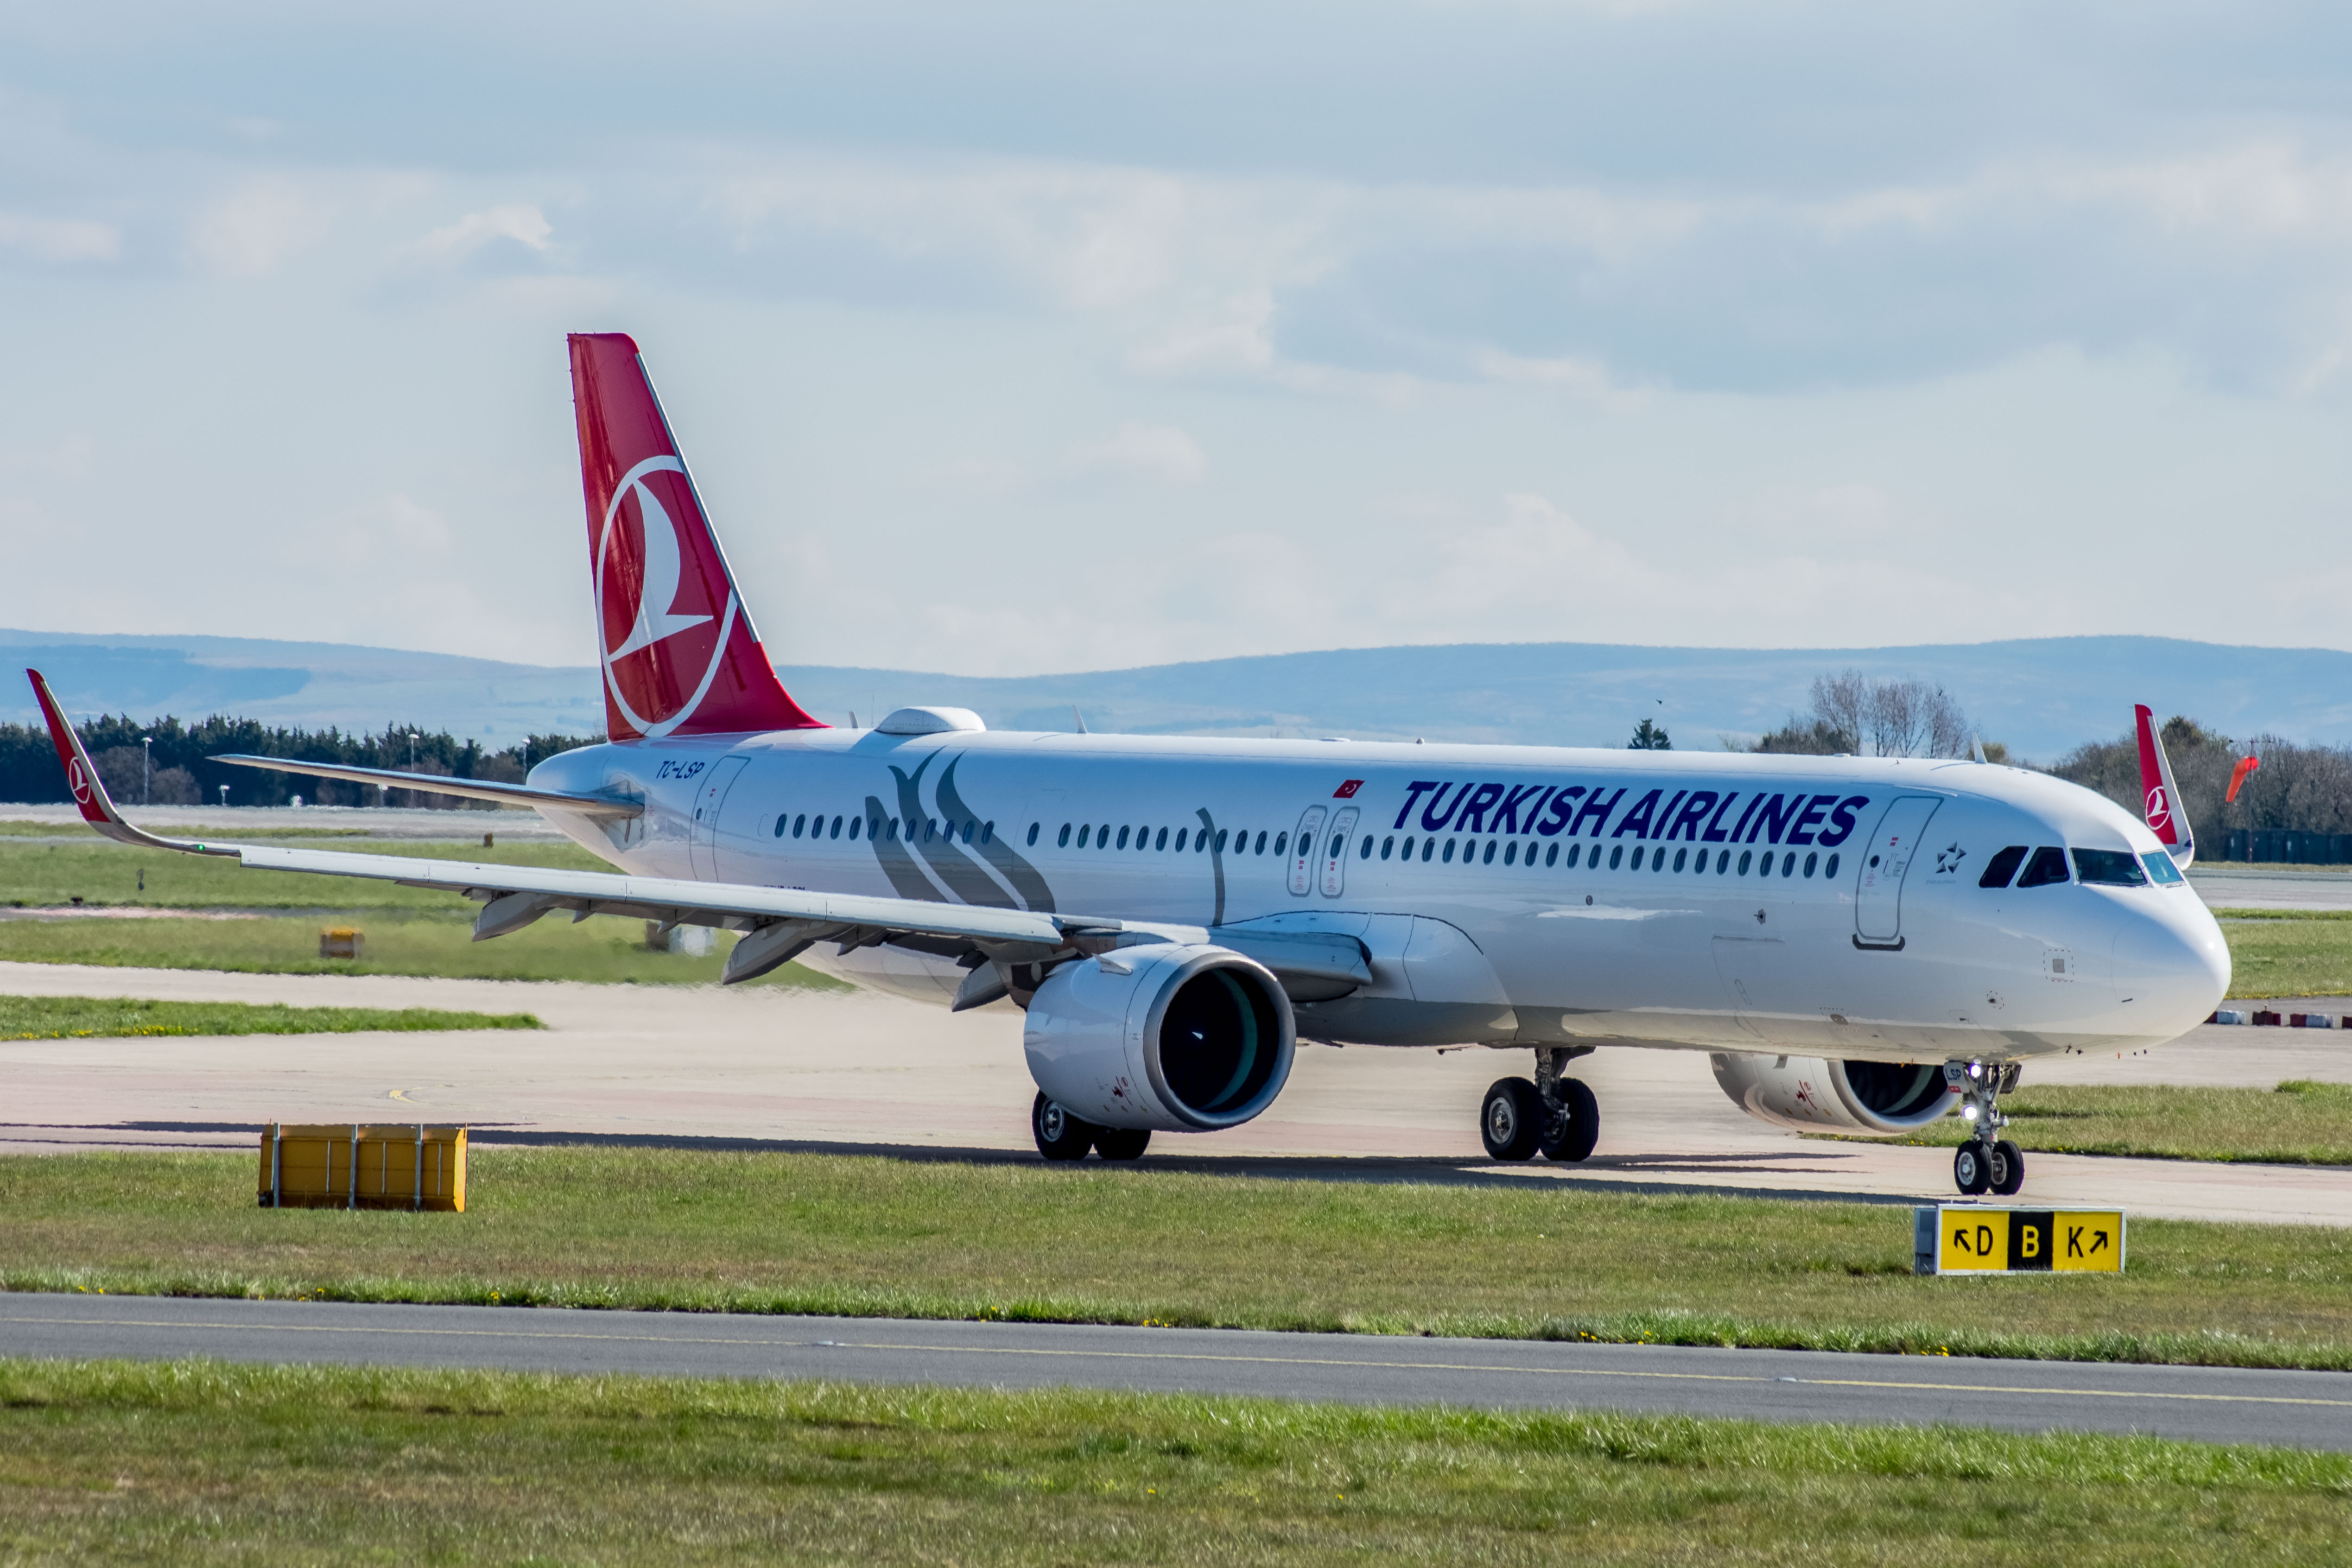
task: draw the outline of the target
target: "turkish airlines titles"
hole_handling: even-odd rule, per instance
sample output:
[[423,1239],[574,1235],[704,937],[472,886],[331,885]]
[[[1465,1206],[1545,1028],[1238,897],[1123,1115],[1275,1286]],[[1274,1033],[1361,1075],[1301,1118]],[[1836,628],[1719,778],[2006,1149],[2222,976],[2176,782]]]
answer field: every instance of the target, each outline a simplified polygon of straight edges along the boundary
[[1583,836],[1711,843],[1838,846],[1856,828],[1856,815],[1870,803],[1868,795],[1717,792],[1653,788],[1618,814],[1631,786],[1605,795],[1601,787],[1413,781],[1391,827],[1405,830],[1417,812],[1422,831],[1492,835]]

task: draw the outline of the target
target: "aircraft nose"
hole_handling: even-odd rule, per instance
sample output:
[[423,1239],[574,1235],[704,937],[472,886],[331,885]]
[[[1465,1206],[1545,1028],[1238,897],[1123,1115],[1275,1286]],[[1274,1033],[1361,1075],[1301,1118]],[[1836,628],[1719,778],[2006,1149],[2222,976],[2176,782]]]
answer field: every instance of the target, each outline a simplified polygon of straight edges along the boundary
[[2150,1034],[2178,1035],[2203,1021],[2226,995],[2232,973],[2231,955],[2219,926],[2200,904],[2196,909],[2140,915],[2125,922],[2116,938],[2111,968],[2118,1003],[2126,1004],[2137,1028]]

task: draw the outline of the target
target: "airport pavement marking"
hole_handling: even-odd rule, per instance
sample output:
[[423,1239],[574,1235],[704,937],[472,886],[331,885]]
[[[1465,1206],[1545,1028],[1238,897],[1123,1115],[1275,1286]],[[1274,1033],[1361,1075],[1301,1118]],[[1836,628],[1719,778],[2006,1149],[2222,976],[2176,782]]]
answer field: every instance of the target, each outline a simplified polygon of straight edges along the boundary
[[[1685,1382],[1779,1384],[1908,1392],[2039,1394],[2057,1394],[2102,1398],[2352,1408],[2352,1399],[1885,1380],[1802,1378],[1747,1373],[1711,1373],[1361,1359],[996,1346],[940,1345],[855,1341],[593,1333],[565,1331],[270,1324],[0,1315],[0,1323],[211,1330],[264,1332],[628,1342],[635,1343],[834,1348],[861,1351],[1272,1365],[1324,1366],[1371,1370],[1437,1371]],[[2158,1365],[2167,1363],[2053,1363],[2056,1365]]]

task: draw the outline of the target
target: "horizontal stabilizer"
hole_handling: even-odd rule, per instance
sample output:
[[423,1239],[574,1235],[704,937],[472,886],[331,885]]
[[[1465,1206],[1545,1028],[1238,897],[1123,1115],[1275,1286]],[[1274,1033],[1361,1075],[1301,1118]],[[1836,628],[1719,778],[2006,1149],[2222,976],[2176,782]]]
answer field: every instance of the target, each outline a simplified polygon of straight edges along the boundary
[[214,762],[368,784],[485,801],[519,809],[546,809],[568,811],[600,819],[635,817],[643,813],[642,802],[614,797],[572,795],[520,784],[241,754],[223,754],[209,759]]

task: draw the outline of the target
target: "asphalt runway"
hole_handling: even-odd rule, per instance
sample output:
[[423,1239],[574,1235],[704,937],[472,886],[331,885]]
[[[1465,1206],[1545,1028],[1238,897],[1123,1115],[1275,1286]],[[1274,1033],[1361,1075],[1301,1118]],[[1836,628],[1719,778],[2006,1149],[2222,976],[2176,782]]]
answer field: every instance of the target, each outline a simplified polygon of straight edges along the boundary
[[[59,1152],[100,1147],[250,1149],[263,1121],[429,1121],[469,1124],[476,1143],[579,1142],[811,1150],[924,1158],[1034,1161],[1020,1014],[1008,1004],[959,1015],[885,996],[766,990],[145,970],[0,963],[0,993],[536,1012],[549,1033],[130,1037],[0,1042],[0,1152]],[[1224,1133],[1154,1140],[1152,1165],[1341,1181],[1546,1182],[1635,1191],[1695,1190],[1905,1204],[1953,1197],[1948,1152],[1807,1139],[1749,1120],[1719,1091],[1703,1052],[1605,1049],[1575,1064],[1604,1108],[1600,1148],[1585,1163],[1496,1165],[1480,1148],[1475,1112],[1486,1083],[1530,1066],[1524,1051],[1301,1048],[1289,1087],[1267,1116]],[[2146,1216],[2352,1226],[2352,1169],[2032,1155],[2025,1196],[2049,1207],[2124,1207]],[[2268,1088],[2287,1078],[2352,1081],[2352,1032],[2206,1026],[2163,1048],[2124,1058],[2063,1057],[2029,1065],[2029,1083],[2158,1082]]]
[[1011,1388],[1069,1387],[1478,1408],[1595,1409],[1798,1422],[1955,1424],[2036,1432],[2055,1429],[2146,1434],[2204,1441],[2352,1450],[2352,1374],[1670,1347],[1091,1326],[117,1297],[15,1295],[0,1297],[0,1355],[53,1358],[184,1359],[835,1381]]

